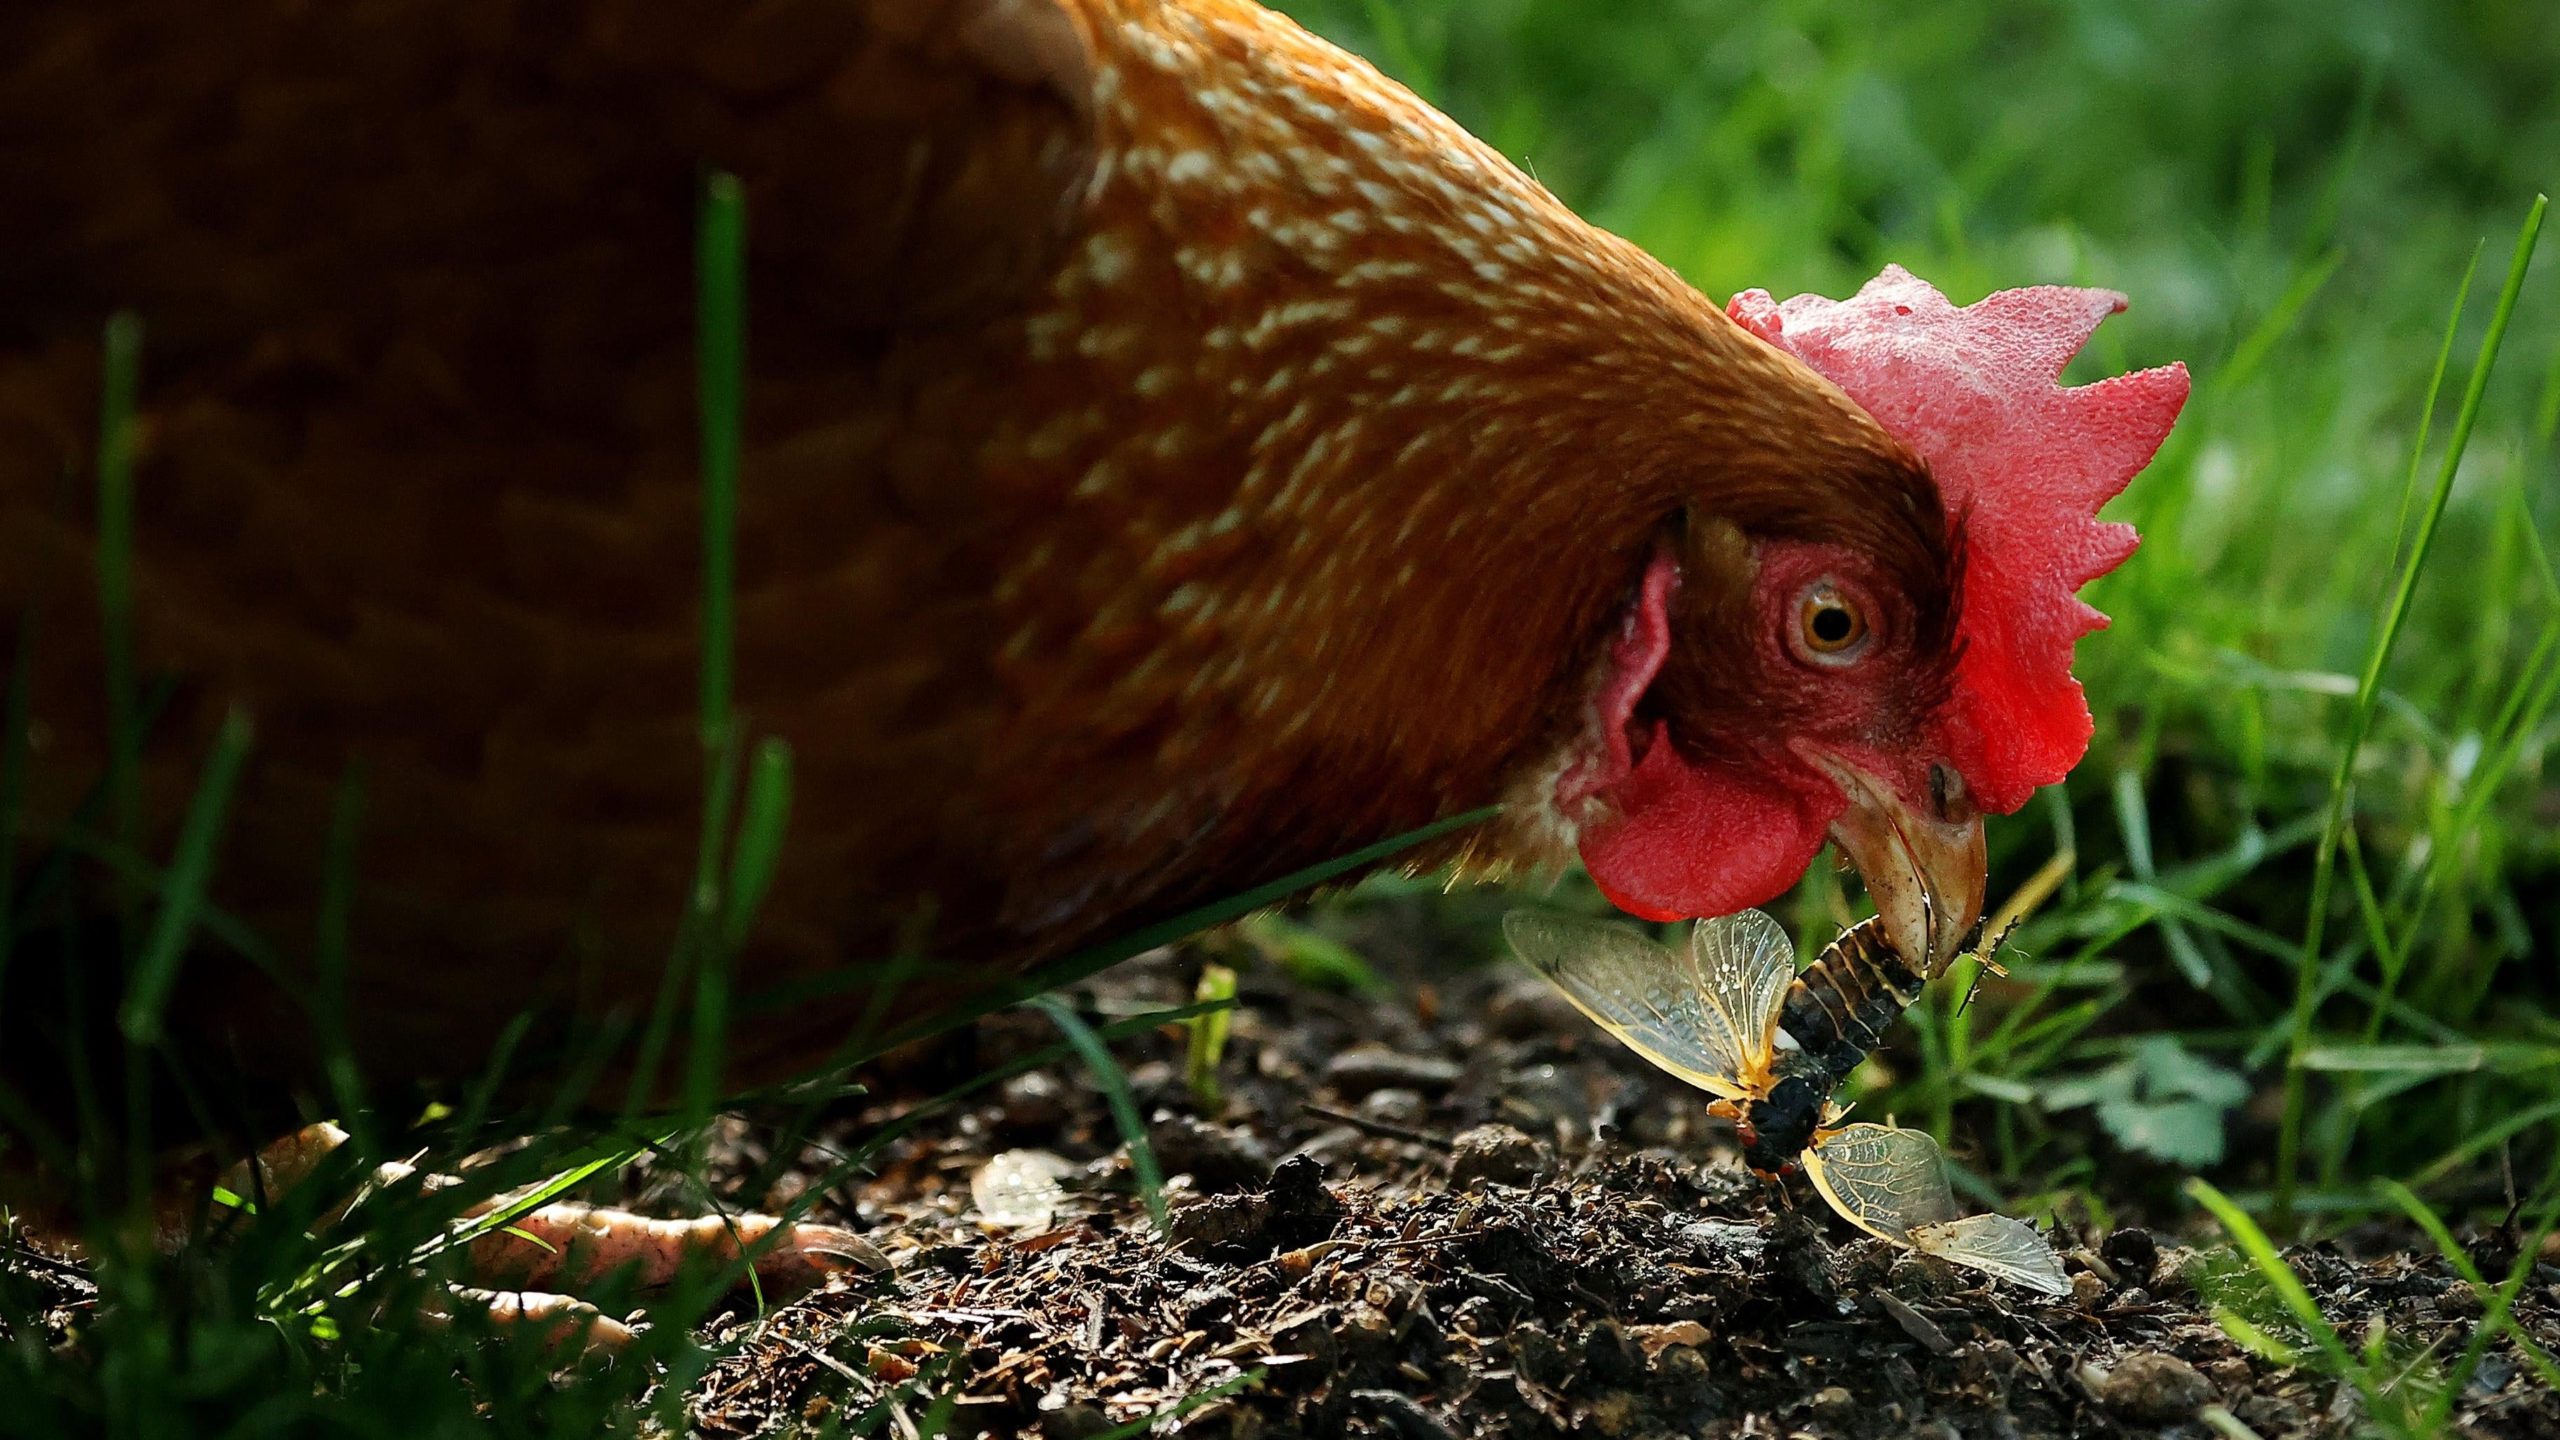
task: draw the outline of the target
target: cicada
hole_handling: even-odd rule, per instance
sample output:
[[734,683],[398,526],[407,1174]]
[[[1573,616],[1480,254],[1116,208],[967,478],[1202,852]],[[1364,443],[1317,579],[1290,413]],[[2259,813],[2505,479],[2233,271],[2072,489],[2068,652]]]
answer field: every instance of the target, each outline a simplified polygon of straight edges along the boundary
[[1515,951],[1605,1028],[1658,1064],[1720,1097],[1715,1112],[1734,1122],[1749,1167],[1772,1178],[1792,1172],[1818,1129],[1836,1118],[1835,1091],[1921,993],[1925,980],[1905,963],[1872,919],[1844,933],[1799,975],[1791,944],[1775,920],[1755,910],[1697,923],[1685,952],[1662,945],[1620,925],[1544,912],[1513,912],[1504,925]]
[[1835,1092],[1925,984],[1870,921],[1847,932],[1799,975],[1792,945],[1776,922],[1758,910],[1698,922],[1686,947],[1667,947],[1618,924],[1525,910],[1506,917],[1505,932],[1522,960],[1558,986],[1577,1007],[1651,1062],[1718,1097],[1711,1111],[1734,1122],[1749,1167],[1773,1179],[1803,1167],[1826,1200],[1850,1222],[1878,1236],[2053,1295],[2069,1291],[2058,1260],[2030,1226],[1999,1215],[1959,1216],[1942,1153],[1927,1133],[1868,1123],[1846,1124]]

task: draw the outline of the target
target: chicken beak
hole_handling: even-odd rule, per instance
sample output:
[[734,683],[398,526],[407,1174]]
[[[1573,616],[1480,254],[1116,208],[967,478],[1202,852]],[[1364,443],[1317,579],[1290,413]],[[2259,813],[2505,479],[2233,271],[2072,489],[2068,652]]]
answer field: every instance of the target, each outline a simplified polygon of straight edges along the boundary
[[1970,941],[1978,926],[1985,898],[1987,855],[1982,818],[1961,798],[1959,781],[1945,786],[1932,803],[1941,814],[1925,814],[1904,803],[1889,786],[1872,775],[1827,753],[1810,756],[1839,786],[1850,803],[1830,832],[1862,875],[1889,938],[1902,957],[1928,979],[1941,974]]

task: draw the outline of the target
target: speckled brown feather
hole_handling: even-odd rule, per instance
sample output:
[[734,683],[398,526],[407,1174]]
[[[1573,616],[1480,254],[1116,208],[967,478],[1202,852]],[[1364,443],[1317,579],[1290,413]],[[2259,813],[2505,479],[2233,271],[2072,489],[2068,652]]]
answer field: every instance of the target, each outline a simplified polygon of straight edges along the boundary
[[[127,307],[147,324],[139,558],[143,661],[180,685],[150,748],[150,806],[163,845],[215,720],[237,704],[258,723],[216,894],[296,962],[308,945],[332,798],[353,766],[365,784],[354,1019],[369,1065],[399,1077],[470,1071],[507,1016],[528,1003],[588,1015],[647,1003],[692,865],[701,769],[692,713],[696,555],[689,242],[697,176],[733,169],[750,199],[751,382],[740,566],[739,704],[800,758],[788,858],[747,957],[752,985],[880,958],[903,932],[970,966],[1019,965],[1502,795],[1572,726],[1612,619],[1657,540],[1732,525],[1839,540],[1944,578],[1934,493],[1917,467],[1833,389],[1366,66],[1242,0],[687,0],[387,0],[363,7],[82,0],[0,16],[0,175],[16,218],[0,308],[0,615],[34,623],[40,820],[64,818],[102,754],[87,512],[100,322]],[[191,1025],[289,1075],[302,1027],[289,1001],[217,957],[192,967]],[[860,995],[740,1035],[746,1076],[823,1054]]]

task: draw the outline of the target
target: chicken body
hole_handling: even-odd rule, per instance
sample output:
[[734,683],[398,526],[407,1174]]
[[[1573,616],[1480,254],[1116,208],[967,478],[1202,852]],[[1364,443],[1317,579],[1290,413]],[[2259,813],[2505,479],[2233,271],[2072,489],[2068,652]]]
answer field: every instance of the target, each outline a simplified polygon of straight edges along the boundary
[[[128,309],[145,325],[135,596],[140,670],[168,684],[145,749],[146,852],[164,856],[215,727],[236,708],[255,723],[212,897],[266,944],[265,975],[217,941],[189,965],[173,1023],[259,1081],[304,1074],[311,1030],[299,1000],[341,807],[358,796],[347,1018],[369,1071],[409,1079],[471,1073],[519,1009],[590,1020],[650,1003],[687,892],[701,820],[691,218],[706,167],[742,177],[752,256],[736,688],[744,723],[797,756],[788,848],[740,973],[758,990],[918,948],[941,964],[898,1010],[1459,811],[1510,799],[1508,818],[1459,842],[1480,860],[1560,858],[1588,819],[1555,800],[1644,594],[1671,626],[1647,718],[1703,754],[1794,718],[1740,692],[1757,544],[1836,546],[1895,582],[1917,647],[1908,710],[1942,687],[1958,561],[1928,472],[1836,390],[1367,66],[1243,0],[799,0],[180,5],[164,0],[54,0],[0,16],[0,168],[15,214],[0,307],[0,612],[33,662],[28,856],[70,824],[106,757],[92,501],[101,322]],[[824,1054],[873,998],[859,988],[741,1029],[737,1079],[767,1078]]]

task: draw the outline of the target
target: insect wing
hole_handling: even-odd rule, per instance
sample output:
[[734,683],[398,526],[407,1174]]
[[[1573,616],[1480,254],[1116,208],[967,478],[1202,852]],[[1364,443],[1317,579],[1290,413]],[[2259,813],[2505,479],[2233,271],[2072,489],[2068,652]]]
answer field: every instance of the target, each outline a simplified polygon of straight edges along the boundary
[[1653,1063],[1703,1089],[1728,1098],[1746,1098],[1726,1005],[1711,1002],[1691,959],[1624,927],[1606,922],[1539,911],[1514,911],[1505,918],[1504,929],[1516,955],[1554,984],[1584,1013]]
[[1778,922],[1759,910],[1746,910],[1730,916],[1700,920],[1691,932],[1690,954],[1711,1021],[1710,1043],[1738,1077],[1768,1074],[1774,1030],[1787,988],[1797,975],[1793,947]]
[[2072,1289],[2059,1257],[2040,1233],[2024,1222],[1997,1214],[1981,1214],[1938,1224],[1914,1227],[1911,1237],[1913,1247],[2054,1298],[2068,1295]]
[[1915,1247],[1914,1230],[1953,1221],[1958,1213],[1942,1153],[1927,1132],[1859,1122],[1845,1127],[1818,1141],[1805,1155],[1805,1167],[1814,1185],[1832,1207],[1853,1224],[1891,1242]]

